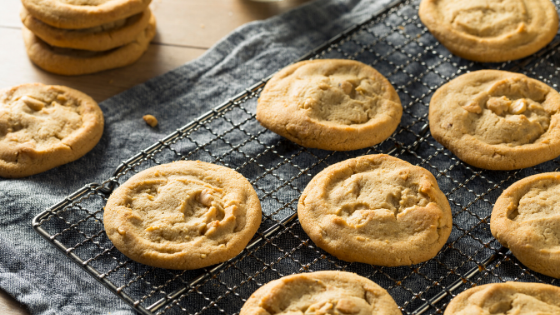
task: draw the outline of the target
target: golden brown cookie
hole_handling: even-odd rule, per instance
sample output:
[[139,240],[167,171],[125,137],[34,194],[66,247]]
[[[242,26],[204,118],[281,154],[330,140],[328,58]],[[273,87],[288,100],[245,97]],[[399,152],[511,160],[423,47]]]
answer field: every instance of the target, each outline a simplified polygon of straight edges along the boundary
[[46,24],[35,18],[23,7],[20,15],[23,25],[37,36],[48,44],[52,46],[82,50],[97,51],[103,51],[112,49],[129,43],[135,40],[141,32],[147,28],[152,14],[149,9],[127,18],[95,27],[83,29],[59,29]]
[[540,273],[560,279],[560,172],[539,174],[525,178],[515,183],[504,191],[496,202],[492,212],[491,221],[491,231],[495,238],[503,245],[509,248],[518,260],[531,269]]
[[104,122],[102,111],[92,98],[79,91],[63,86],[48,86],[37,83],[35,84],[26,84],[6,89],[0,91],[0,176],[7,178],[17,178],[33,175],[70,162],[78,159],[91,150],[98,142],[103,132]]
[[241,309],[240,315],[256,315],[321,314],[344,315],[342,314],[363,315],[381,314],[386,315],[401,315],[400,310],[395,302],[385,289],[368,279],[349,272],[335,271],[322,271],[318,272],[298,274],[283,277],[277,280],[271,281],[254,292]]
[[116,248],[131,259],[150,266],[172,269],[197,269],[229,260],[239,254],[246,246],[258,229],[261,221],[261,206],[257,195],[250,183],[240,174],[229,168],[199,161],[181,161],[149,168],[133,176],[112,193],[104,210],[105,231]]
[[465,74],[451,81],[438,89],[432,97],[429,108],[429,125],[433,137],[465,162],[477,167],[493,170],[511,170],[533,166],[552,159],[560,155],[560,94],[546,84],[517,73],[493,70],[483,70]]
[[144,11],[152,0],[22,0],[23,6],[28,10],[31,15],[47,24],[57,28],[68,29],[79,29],[95,27],[108,23],[124,19]]
[[433,258],[443,246],[451,233],[452,221],[450,206],[445,196],[441,191],[434,176],[425,169],[387,155],[369,155],[347,160],[328,167],[315,176],[307,186],[299,200],[298,209],[298,217],[302,227],[316,245],[342,260],[386,266],[398,266],[416,264]]
[[137,36],[135,40],[128,44],[111,50],[99,52],[62,48],[51,46],[46,43],[24,27],[23,30],[23,35],[28,55],[32,62],[47,71],[58,74],[65,75],[82,75],[125,66],[133,63],[139,59],[148,48],[150,41],[156,34],[155,18],[152,14],[148,27]]
[[314,60],[298,62],[283,69],[272,77],[263,90],[258,101],[257,112],[257,119],[263,126],[280,135],[305,147],[344,151],[360,149],[380,143],[392,134],[399,124],[402,114],[402,107],[398,95],[388,80],[374,69],[360,62],[348,60]]
[[443,315],[473,315],[477,314],[508,315],[556,315],[560,314],[560,288],[551,285],[536,283],[512,282],[496,283],[477,286],[467,290],[458,295],[450,302]]
[[558,30],[558,15],[554,4],[549,0],[478,0],[474,1],[456,0],[422,0],[419,10],[419,15],[422,21],[433,35],[448,49],[454,54],[467,59],[482,62],[499,62],[523,58],[536,52],[551,42]]

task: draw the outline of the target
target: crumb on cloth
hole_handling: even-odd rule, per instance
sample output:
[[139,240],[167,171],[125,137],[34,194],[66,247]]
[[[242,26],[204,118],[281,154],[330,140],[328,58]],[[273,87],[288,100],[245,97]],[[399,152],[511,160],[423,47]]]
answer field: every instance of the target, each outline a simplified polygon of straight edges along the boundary
[[156,127],[158,124],[158,120],[152,115],[144,115],[143,118],[146,123],[152,127]]

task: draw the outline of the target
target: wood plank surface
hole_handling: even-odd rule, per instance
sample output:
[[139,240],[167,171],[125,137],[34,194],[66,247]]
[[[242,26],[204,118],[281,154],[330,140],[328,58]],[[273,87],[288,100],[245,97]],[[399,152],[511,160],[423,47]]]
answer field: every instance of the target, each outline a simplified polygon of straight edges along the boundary
[[0,49],[0,60],[4,60],[0,65],[0,89],[24,83],[39,82],[46,84],[64,85],[81,91],[91,96],[98,102],[102,101],[118,93],[158,75],[162,74],[196,58],[205,52],[206,50],[181,47],[151,44],[147,52],[135,63],[129,66],[89,75],[77,76],[62,76],[49,73],[35,66],[27,57],[20,29],[4,28],[0,27],[0,39],[10,44],[11,49]]
[[[99,102],[142,82],[175,68],[198,57],[219,40],[239,26],[251,21],[264,19],[286,11],[310,0],[287,0],[271,2],[258,2],[247,0],[154,0],[150,6],[156,16],[158,33],[144,56],[133,65],[90,75],[69,77],[51,74],[33,65],[27,57],[21,35],[21,23],[19,16],[21,5],[20,0],[2,0],[2,10],[0,10],[0,37],[2,44],[0,51],[0,89],[24,83],[37,82],[64,85],[83,91]],[[30,314],[25,308],[0,289],[0,315],[25,315]]]
[[181,0],[153,0],[151,7],[157,19],[161,37],[156,40],[161,43],[196,47],[209,48],[220,39],[239,26],[251,21],[264,19],[286,11],[309,0],[287,0],[275,2],[255,2],[247,0],[209,0],[199,1],[193,0],[189,1]]
[[11,297],[5,293],[5,292],[0,289],[0,314],[5,315],[25,315],[29,314],[29,313],[25,307],[21,305]]

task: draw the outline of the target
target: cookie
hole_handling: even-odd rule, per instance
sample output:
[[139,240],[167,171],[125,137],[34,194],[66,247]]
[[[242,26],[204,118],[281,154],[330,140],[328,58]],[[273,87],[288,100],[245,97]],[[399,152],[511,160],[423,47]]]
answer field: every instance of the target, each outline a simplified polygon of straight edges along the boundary
[[104,122],[102,111],[92,98],[79,91],[63,86],[49,86],[38,83],[34,84],[26,84],[6,89],[0,91],[0,177],[11,178],[19,178],[43,172],[78,159],[94,148],[100,139],[103,132]]
[[145,11],[152,0],[22,0],[23,5],[31,15],[43,22],[56,28],[69,29],[80,29],[96,27],[108,23],[124,19]]
[[554,173],[544,173],[528,177],[515,183],[504,191],[496,202],[492,212],[491,221],[491,231],[494,237],[504,246],[510,249],[514,256],[530,269],[555,278],[560,278],[560,172]]
[[47,71],[58,74],[65,75],[82,75],[125,66],[133,63],[139,59],[148,48],[151,40],[155,35],[156,31],[154,16],[152,14],[148,27],[137,36],[135,40],[128,44],[111,50],[99,52],[62,48],[51,46],[46,43],[24,27],[23,32],[24,41],[28,55],[32,62]]
[[117,249],[132,260],[155,267],[171,269],[197,269],[229,260],[239,254],[246,246],[258,229],[261,221],[261,207],[257,194],[249,182],[240,174],[229,168],[198,161],[181,161],[149,168],[133,176],[112,193],[104,210],[104,224],[106,233]]
[[513,282],[507,282],[505,283],[496,283],[477,286],[467,290],[456,296],[449,304],[445,310],[444,315],[458,315],[487,314],[504,315],[508,314],[525,315],[549,315],[560,314],[560,288],[552,285],[537,283]]
[[298,62],[283,69],[272,77],[263,90],[258,101],[256,119],[266,128],[304,147],[343,151],[360,149],[380,143],[388,137],[396,130],[402,115],[402,107],[398,95],[388,80],[374,69],[360,62],[348,60],[314,60]]
[[450,207],[445,195],[441,192],[433,175],[423,168],[412,165],[402,160],[386,155],[369,155],[351,159],[329,166],[314,177],[306,187],[298,202],[298,218],[304,230],[315,244],[331,254],[344,261],[365,263],[384,266],[399,266],[416,264],[433,258],[443,246],[451,233],[452,219]]
[[419,16],[423,23],[439,42],[454,54],[466,59],[482,62],[499,62],[523,58],[536,52],[551,42],[558,30],[558,15],[554,4],[549,0],[536,0],[532,1],[518,0],[506,0],[502,1],[488,0],[469,1],[459,0],[422,0],[419,9]]
[[464,162],[477,167],[492,170],[511,170],[533,166],[552,159],[560,155],[560,94],[550,87],[543,83],[520,74],[494,70],[483,70],[465,74],[440,87],[432,97],[429,108],[429,123],[432,136]]
[[240,315],[300,314],[343,314],[366,315],[376,314],[391,315],[400,315],[401,312],[395,302],[385,289],[368,279],[349,272],[335,271],[321,271],[317,272],[298,274],[283,277],[277,280],[271,281],[254,292],[241,309]]
[[95,51],[103,51],[112,49],[129,43],[135,40],[140,33],[147,28],[152,14],[149,9],[125,19],[120,20],[95,27],[84,29],[62,29],[56,28],[44,23],[30,15],[26,9],[22,8],[20,15],[23,24],[29,30],[49,45],[64,48]]

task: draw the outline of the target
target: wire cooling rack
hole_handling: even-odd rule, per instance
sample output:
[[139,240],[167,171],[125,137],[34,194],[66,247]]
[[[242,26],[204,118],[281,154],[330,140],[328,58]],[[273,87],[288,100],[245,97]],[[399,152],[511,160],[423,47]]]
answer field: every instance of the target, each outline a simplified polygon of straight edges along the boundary
[[[301,59],[341,58],[358,60],[374,67],[389,79],[398,92],[404,108],[402,120],[398,129],[389,139],[371,148],[349,152],[334,152],[303,148],[261,127],[255,119],[257,97],[268,79],[262,81],[151,146],[120,165],[113,177],[100,184],[89,184],[34,218],[33,226],[36,231],[92,276],[142,314],[237,314],[249,295],[263,284],[289,274],[322,270],[342,270],[355,272],[372,280],[387,289],[405,314],[436,314],[442,312],[452,297],[470,287],[487,283],[509,281],[529,281],[560,285],[559,281],[527,269],[492,237],[489,227],[489,219],[494,202],[503,190],[517,180],[540,172],[557,171],[560,167],[560,159],[518,171],[500,172],[482,170],[464,164],[431,137],[427,126],[428,108],[431,95],[441,85],[466,72],[482,69],[500,69],[521,72],[558,89],[560,66],[559,38],[535,55],[520,61],[497,64],[479,64],[453,56],[439,44],[421,23],[417,14],[419,1],[395,1],[367,21],[341,34]],[[248,178],[257,192],[262,203],[263,221],[259,231],[246,249],[234,259],[214,267],[190,271],[174,271],[149,267],[129,260],[114,247],[105,234],[102,221],[103,207],[113,189],[141,170],[180,159],[200,160],[227,166],[236,170]],[[449,241],[435,258],[417,265],[392,268],[340,261],[314,245],[301,228],[296,216],[297,202],[302,191],[313,176],[329,165],[354,157],[373,153],[387,153],[427,169],[434,174],[451,205],[454,224]]]

